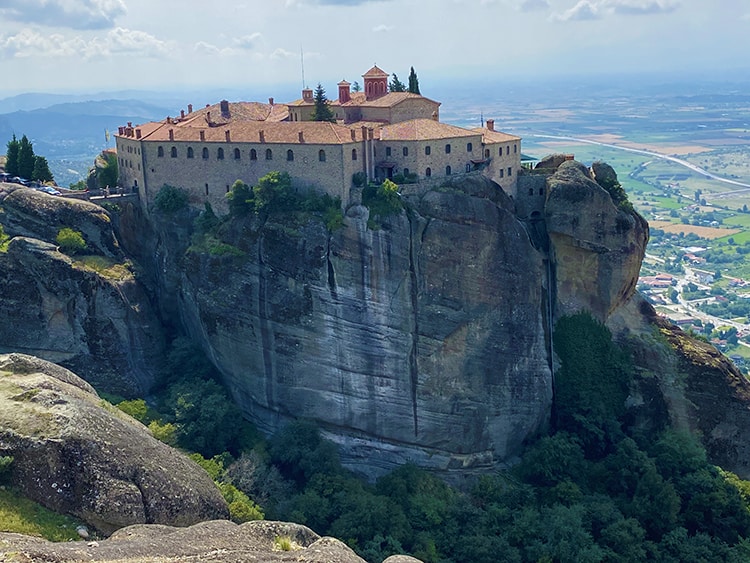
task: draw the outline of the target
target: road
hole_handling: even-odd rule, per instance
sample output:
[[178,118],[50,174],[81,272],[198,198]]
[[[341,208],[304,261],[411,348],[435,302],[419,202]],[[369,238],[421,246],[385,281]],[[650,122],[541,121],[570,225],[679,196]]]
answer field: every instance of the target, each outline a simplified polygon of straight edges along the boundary
[[745,183],[716,175],[704,169],[685,160],[672,156],[648,150],[638,149],[581,138],[564,136],[544,135],[537,134],[530,136],[535,137],[579,142],[635,153],[670,161],[687,168],[708,178],[724,183],[740,187],[742,189],[723,192],[720,194],[703,194],[706,199],[710,195],[712,199],[720,199],[737,195],[742,194],[750,193],[750,184]]

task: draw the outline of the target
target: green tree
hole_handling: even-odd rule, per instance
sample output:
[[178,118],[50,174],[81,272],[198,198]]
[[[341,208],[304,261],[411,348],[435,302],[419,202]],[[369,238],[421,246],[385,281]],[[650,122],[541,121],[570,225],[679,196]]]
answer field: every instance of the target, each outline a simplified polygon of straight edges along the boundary
[[254,209],[254,193],[250,186],[238,179],[234,183],[228,193],[226,194],[230,215],[236,217],[241,217],[246,215]]
[[10,240],[10,236],[5,233],[4,228],[2,224],[0,224],[0,251],[4,251],[7,250],[7,247]]
[[313,423],[302,421],[296,421],[289,424],[273,437],[270,448],[271,460],[279,469],[284,476],[296,482],[301,489],[314,475],[321,473],[330,476],[340,473],[340,463],[337,450],[332,443],[322,438],[317,427]]
[[317,121],[335,122],[335,118],[328,101],[325,91],[319,82],[314,93],[314,101],[315,107],[312,116],[312,120]]
[[24,134],[19,143],[18,154],[17,158],[18,174],[20,176],[27,179],[31,179],[34,171],[35,157],[32,144]]
[[31,178],[33,180],[41,182],[52,182],[54,178],[46,158],[42,156],[35,156],[34,166]]
[[154,205],[158,211],[166,213],[173,213],[187,207],[189,202],[188,193],[183,189],[164,184],[155,195],[154,200]]
[[412,66],[410,70],[408,81],[408,90],[410,93],[421,94],[420,91],[418,78],[413,66]]
[[253,193],[256,211],[263,211],[270,213],[286,209],[291,206],[294,194],[290,175],[286,172],[272,171],[259,179],[257,185],[253,187]]
[[118,177],[118,163],[116,154],[107,151],[104,155],[106,163],[104,167],[97,169],[97,184],[99,188],[110,187],[114,187],[117,185]]
[[80,232],[71,229],[66,227],[59,230],[56,241],[62,252],[66,254],[73,255],[85,249],[87,245]]
[[356,81],[355,81],[352,86],[352,91],[355,92],[359,92],[361,91],[361,87],[359,83]]
[[7,144],[6,158],[5,171],[12,176],[18,176],[18,162],[19,142],[14,133],[11,140]]
[[400,81],[395,73],[391,75],[393,78],[389,84],[389,88],[391,92],[402,92],[406,91],[406,85]]

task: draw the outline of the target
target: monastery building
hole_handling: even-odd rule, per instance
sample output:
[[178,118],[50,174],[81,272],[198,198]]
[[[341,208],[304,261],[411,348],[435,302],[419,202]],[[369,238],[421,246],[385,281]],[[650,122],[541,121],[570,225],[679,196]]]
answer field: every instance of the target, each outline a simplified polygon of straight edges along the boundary
[[186,189],[194,206],[209,202],[218,210],[227,210],[225,195],[238,178],[251,186],[270,171],[287,171],[298,189],[315,189],[340,197],[344,207],[355,200],[353,179],[358,172],[364,174],[368,181],[380,182],[398,175],[415,175],[420,182],[444,181],[447,177],[478,171],[495,181],[511,196],[516,196],[516,178],[521,166],[521,138],[496,131],[491,118],[483,128],[467,129],[439,122],[439,103],[418,94],[388,91],[388,73],[375,66],[363,75],[364,86],[362,92],[352,92],[350,83],[343,81],[338,84],[338,99],[329,101],[336,123],[311,121],[315,106],[312,89],[303,89],[301,99],[286,104],[250,102],[231,103],[227,101],[196,110],[190,105],[177,116],[141,125],[120,127],[116,136],[120,187],[140,192],[142,202],[147,206],[164,183]]

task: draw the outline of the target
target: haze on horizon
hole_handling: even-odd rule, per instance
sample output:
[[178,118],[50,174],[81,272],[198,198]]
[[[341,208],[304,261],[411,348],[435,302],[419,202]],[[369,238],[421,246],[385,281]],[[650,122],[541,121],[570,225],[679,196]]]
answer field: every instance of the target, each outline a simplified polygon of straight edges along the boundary
[[322,82],[329,92],[342,77],[353,82],[374,63],[405,80],[410,66],[433,80],[476,77],[509,78],[594,73],[671,72],[733,76],[750,65],[741,56],[750,42],[750,6],[740,0],[538,0],[259,0],[158,2],[150,0],[4,0],[0,5],[0,98],[24,92],[71,92],[140,89],[171,89],[286,84],[301,84],[300,51],[304,50],[306,85]]

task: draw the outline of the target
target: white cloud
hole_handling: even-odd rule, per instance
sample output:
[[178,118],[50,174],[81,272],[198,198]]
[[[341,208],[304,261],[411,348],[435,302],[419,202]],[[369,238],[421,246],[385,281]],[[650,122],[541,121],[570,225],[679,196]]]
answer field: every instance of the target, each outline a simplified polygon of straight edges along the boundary
[[588,0],[580,0],[575,6],[561,13],[554,16],[554,19],[561,21],[571,21],[592,20],[599,19],[601,16],[600,3],[593,3]]
[[61,34],[44,34],[35,29],[25,28],[14,35],[0,36],[0,55],[6,58],[51,57],[82,57],[86,59],[106,56],[135,54],[142,57],[159,57],[169,53],[170,48],[167,43],[144,32],[118,28],[109,31],[106,35],[87,40],[79,36],[67,37]]
[[3,0],[0,10],[0,19],[49,26],[86,30],[113,28],[117,18],[126,14],[127,10],[124,0]]
[[258,41],[262,37],[262,33],[256,32],[249,35],[245,35],[234,39],[233,43],[236,48],[244,50],[249,50],[254,49]]
[[[271,60],[287,59],[294,58],[301,56],[297,53],[293,53],[282,48],[276,48],[270,55]],[[309,57],[309,54],[305,54],[306,57]]]
[[[649,15],[673,12],[680,6],[676,0],[580,0],[573,7],[563,12],[552,15],[554,19],[560,21],[593,20],[600,19],[606,15],[614,14],[627,15]],[[526,3],[532,3],[536,4],[540,1],[546,2],[546,0],[525,0]]]
[[381,25],[374,26],[372,29],[373,32],[379,33],[388,32],[392,31],[395,27],[384,24],[379,24]]

